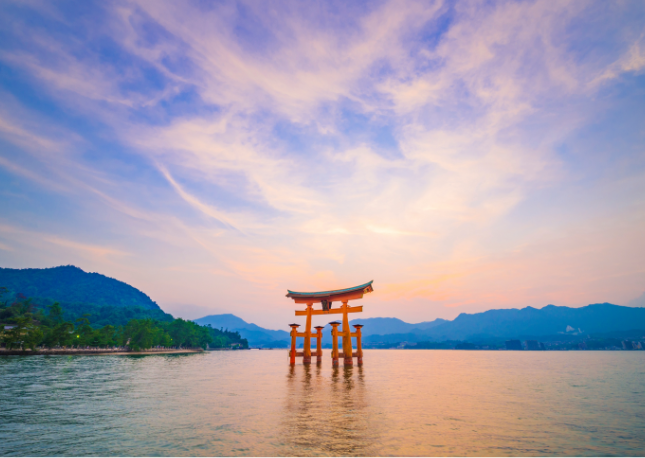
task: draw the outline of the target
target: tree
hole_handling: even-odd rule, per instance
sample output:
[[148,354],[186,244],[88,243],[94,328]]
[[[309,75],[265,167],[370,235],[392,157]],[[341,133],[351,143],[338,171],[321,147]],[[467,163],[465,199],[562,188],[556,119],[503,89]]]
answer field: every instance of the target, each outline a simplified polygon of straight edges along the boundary
[[135,351],[152,347],[154,343],[155,329],[153,320],[148,319],[141,320],[131,320],[125,328],[125,334],[128,338],[129,344],[128,343],[129,348]]
[[248,348],[248,343],[247,339],[242,339],[239,333],[226,330],[213,328],[209,325],[202,327],[210,334],[211,342],[208,344],[213,348],[224,348],[229,347],[233,344],[238,344],[242,348]]
[[42,329],[32,324],[27,327],[22,342],[22,349],[25,350],[28,348],[34,351],[38,345],[43,341],[44,333]]
[[54,325],[60,325],[63,321],[63,310],[58,302],[54,302],[49,308],[49,313],[48,317],[51,324]]
[[76,335],[77,334],[73,334],[74,326],[72,322],[63,322],[45,331],[45,335],[43,341],[43,343],[46,347],[51,348],[62,346],[70,346]]
[[96,331],[95,332],[95,346],[103,347],[108,346],[112,346],[116,345],[116,327],[109,325],[107,325],[102,328]]
[[85,346],[90,345],[93,339],[93,335],[94,331],[90,324],[89,319],[85,316],[76,320],[76,327],[74,331],[75,335],[74,344],[77,346]]
[[3,308],[7,306],[7,300],[2,301],[2,298],[9,293],[9,289],[6,287],[2,286],[1,288],[0,286],[0,308]]
[[172,345],[172,339],[168,333],[154,320],[148,318],[139,320],[130,320],[121,333],[121,337],[123,344],[128,346],[132,350],[137,351],[150,348],[154,346],[161,346],[168,347]]
[[[18,347],[34,350],[39,344],[51,348],[63,346],[74,346],[79,347],[91,345],[97,347],[124,345],[135,351],[150,348],[155,346],[172,347],[206,348],[210,344],[215,347],[227,347],[236,342],[244,348],[248,348],[248,342],[237,333],[200,326],[193,322],[179,318],[168,322],[148,318],[128,320],[125,326],[106,325],[99,329],[93,329],[87,313],[74,322],[64,321],[65,312],[59,303],[52,304],[47,315],[43,314],[42,310],[37,309],[35,314],[31,300],[23,297],[8,307],[0,304],[0,319],[16,325],[10,330],[0,333],[0,337],[9,349]],[[126,309],[123,316],[129,313]]]
[[24,351],[24,340],[25,336],[30,329],[31,321],[30,317],[26,316],[20,316],[15,319],[13,328],[5,332],[3,336],[3,341],[8,349],[18,348],[22,348]]

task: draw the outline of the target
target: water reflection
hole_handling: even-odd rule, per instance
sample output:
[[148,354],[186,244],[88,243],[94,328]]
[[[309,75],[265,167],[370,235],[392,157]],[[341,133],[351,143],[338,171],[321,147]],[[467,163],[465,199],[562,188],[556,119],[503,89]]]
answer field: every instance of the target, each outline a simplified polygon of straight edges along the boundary
[[378,431],[368,414],[369,398],[363,367],[337,367],[324,372],[320,365],[312,366],[290,366],[287,376],[287,389],[283,419],[285,455],[334,455],[353,456],[374,455],[378,454]]
[[369,361],[364,367],[332,368],[329,360],[309,366],[284,364],[284,352],[219,352],[181,357],[6,357],[0,361],[0,456],[228,456],[341,455],[450,456],[643,455],[645,439],[645,352],[477,352],[368,350]]

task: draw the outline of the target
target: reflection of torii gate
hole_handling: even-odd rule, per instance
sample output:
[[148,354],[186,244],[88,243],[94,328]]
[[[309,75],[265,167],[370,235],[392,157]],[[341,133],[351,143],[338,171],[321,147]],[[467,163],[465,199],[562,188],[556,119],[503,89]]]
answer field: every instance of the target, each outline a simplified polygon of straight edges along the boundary
[[[342,337],[343,356],[345,365],[353,365],[352,357],[357,356],[358,364],[362,364],[361,325],[355,325],[356,332],[352,333],[349,328],[348,314],[362,312],[362,306],[348,307],[348,301],[362,298],[364,294],[373,291],[372,281],[365,284],[350,288],[339,290],[307,293],[288,291],[287,297],[291,298],[298,304],[306,304],[308,309],[294,312],[296,316],[306,316],[305,332],[297,332],[298,324],[291,324],[291,338],[290,363],[295,364],[296,356],[302,356],[304,364],[311,364],[311,338],[317,338],[317,361],[321,360],[322,353],[321,349],[322,327],[316,327],[317,333],[313,336],[311,331],[312,315],[343,314],[341,331],[336,330],[341,323],[335,322],[330,323],[332,327],[333,346],[332,355],[333,364],[338,366],[338,359],[341,354],[338,350],[337,338]],[[304,337],[304,348],[301,354],[296,352],[296,337]],[[353,353],[351,338],[357,338],[357,352]],[[322,310],[313,310],[313,304],[318,302],[322,303]],[[339,301],[343,304],[338,308],[332,308],[333,301]]]

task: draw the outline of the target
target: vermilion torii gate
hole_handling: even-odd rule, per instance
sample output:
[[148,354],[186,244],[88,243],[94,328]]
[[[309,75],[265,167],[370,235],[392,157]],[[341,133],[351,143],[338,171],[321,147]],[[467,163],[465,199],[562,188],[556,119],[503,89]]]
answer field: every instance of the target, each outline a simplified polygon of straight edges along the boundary
[[[296,356],[302,356],[304,364],[311,364],[311,338],[317,338],[317,360],[320,361],[322,354],[321,348],[322,328],[318,326],[316,335],[311,333],[312,315],[342,314],[342,328],[339,332],[337,328],[341,323],[331,322],[332,328],[333,346],[332,355],[333,365],[338,365],[339,356],[343,356],[345,365],[353,365],[353,356],[357,356],[358,364],[362,364],[361,325],[355,325],[356,332],[352,333],[349,328],[348,314],[362,312],[362,306],[349,307],[348,302],[355,299],[361,299],[365,293],[373,292],[372,281],[355,287],[338,290],[318,292],[295,292],[288,290],[286,297],[292,298],[297,304],[307,304],[306,310],[296,311],[295,316],[306,316],[305,332],[297,332],[298,324],[291,324],[291,338],[290,363],[295,364]],[[296,337],[304,337],[304,348],[301,354],[296,352]],[[353,353],[351,338],[357,338],[357,352]],[[342,337],[342,354],[338,350],[337,337]],[[313,310],[313,303],[322,303],[322,310]],[[343,304],[338,308],[332,308],[332,303],[338,301]]]

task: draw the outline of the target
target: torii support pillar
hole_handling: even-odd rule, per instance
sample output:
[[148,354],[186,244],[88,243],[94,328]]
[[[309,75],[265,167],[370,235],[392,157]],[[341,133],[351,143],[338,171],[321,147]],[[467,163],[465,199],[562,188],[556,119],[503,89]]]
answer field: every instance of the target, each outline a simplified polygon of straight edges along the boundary
[[290,363],[291,365],[295,365],[296,361],[296,346],[297,328],[301,325],[297,324],[290,324],[291,329],[292,329],[290,334],[291,336],[291,344],[290,359]]
[[355,334],[357,345],[357,350],[356,354],[357,358],[357,364],[360,366],[364,365],[363,364],[363,360],[362,343],[361,338],[362,340],[361,328],[364,326],[359,324],[357,325],[352,325],[355,329]]
[[343,337],[343,343],[344,365],[349,366],[353,365],[353,352],[351,338],[351,331],[349,326],[348,315],[348,301],[342,301],[343,320],[342,329],[341,333]]
[[303,356],[303,364],[311,364],[311,329],[312,321],[313,303],[307,303],[307,310],[306,320],[304,341]]
[[339,359],[338,338],[339,334],[337,329],[340,324],[339,322],[333,322],[329,323],[332,327],[331,333],[332,335],[332,365],[336,368],[339,364]]
[[322,330],[325,328],[322,326],[316,326],[315,328],[317,332],[316,338],[317,338],[316,360],[317,364],[322,362],[322,350],[321,346],[322,338]]

